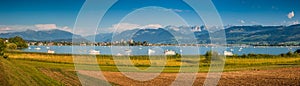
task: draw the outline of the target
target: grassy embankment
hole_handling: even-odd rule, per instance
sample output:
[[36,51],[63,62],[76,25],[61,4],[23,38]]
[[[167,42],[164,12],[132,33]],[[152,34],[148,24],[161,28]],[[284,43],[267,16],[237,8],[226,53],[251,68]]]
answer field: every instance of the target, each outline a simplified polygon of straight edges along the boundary
[[[47,84],[56,85],[79,85],[80,83],[78,79],[74,70],[73,58],[72,55],[62,54],[31,53],[14,52],[10,52],[6,54],[9,55],[9,59],[0,58],[0,76],[5,76],[0,78],[0,85],[43,85]],[[235,56],[226,58],[224,71],[229,71],[252,70],[262,70],[278,68],[289,67],[300,67],[300,56],[292,57],[288,57],[265,55],[251,55],[253,56],[239,57]],[[198,60],[192,59],[196,56],[186,56],[187,58],[182,58],[183,62],[181,62],[181,58],[177,58],[176,56],[168,56],[165,67],[163,72],[178,72],[181,65],[188,67],[197,62]],[[99,65],[102,71],[112,71],[117,72],[118,70],[116,66],[112,56],[104,55],[97,55],[97,60],[98,64],[92,64],[89,66],[94,66]],[[146,56],[131,56],[131,60],[135,65],[137,67],[141,69],[145,69],[149,67],[151,63],[148,57]],[[209,68],[209,63],[204,63],[204,56],[200,56],[200,59],[199,72],[207,72]],[[152,63],[154,65],[161,66],[162,61],[158,61],[162,59],[161,57],[157,57],[155,62]],[[129,66],[121,60],[117,60],[116,62],[124,63],[125,64],[120,64],[122,68],[129,68],[134,66]],[[82,58],[87,59],[91,59],[91,56],[83,55]],[[120,58],[126,58],[124,57],[117,57]],[[87,69],[90,70],[95,70],[93,69]],[[89,64],[88,62],[84,64]]]
[[[285,56],[285,57],[273,55],[252,55],[244,57],[240,56],[234,56],[228,57],[226,58],[224,71],[230,71],[258,69],[268,69],[272,68],[281,67],[300,66],[300,55],[291,57]],[[164,71],[165,72],[178,72],[180,66],[190,66],[196,63],[199,61],[199,72],[207,72],[209,68],[209,63],[205,63],[205,59],[204,56],[183,56],[185,58],[179,58],[175,56],[167,56],[166,63],[166,64],[167,65],[163,65],[164,61],[162,56],[153,56],[150,58],[155,58],[152,63],[150,61],[148,57],[149,56],[130,56],[131,62],[137,67],[141,69],[145,69],[149,67],[151,64],[159,67],[164,66],[165,66]],[[54,63],[68,65],[73,65],[73,57],[72,55],[62,54],[58,55],[56,54],[34,53],[25,53],[17,52],[19,53],[13,52],[15,53],[9,53],[10,59],[21,61],[33,61],[49,63]],[[115,58],[119,58],[119,59],[114,61],[114,57],[113,57],[109,55],[97,55],[96,58],[101,70],[106,71],[118,71],[115,62],[118,62],[118,66],[126,68],[127,67],[135,67],[133,66],[129,66],[127,65],[131,63],[126,63],[126,61],[120,58],[129,58],[125,56],[115,56]],[[93,59],[96,57],[87,55],[83,55],[81,56],[75,56],[77,57],[87,59]],[[200,61],[196,59],[194,58],[198,58],[200,57]],[[89,63],[84,63],[87,64],[91,64]]]

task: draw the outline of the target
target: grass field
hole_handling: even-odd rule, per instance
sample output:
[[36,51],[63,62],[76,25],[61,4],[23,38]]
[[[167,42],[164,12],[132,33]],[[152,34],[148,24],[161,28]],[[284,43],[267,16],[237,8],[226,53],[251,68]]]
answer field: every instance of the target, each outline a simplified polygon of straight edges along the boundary
[[[75,72],[74,67],[73,56],[66,54],[56,54],[34,53],[14,52],[10,52],[6,54],[10,57],[7,59],[0,58],[0,75],[5,77],[0,77],[0,84],[3,85],[49,85],[80,85],[80,83]],[[239,57],[236,56],[232,57],[227,57],[225,63],[224,72],[233,71],[256,70],[266,70],[282,68],[289,68],[300,67],[300,56],[293,57],[271,56],[257,56]],[[158,67],[163,66],[161,57],[157,56],[151,57],[154,58],[154,62],[150,62],[148,56],[131,56],[130,61],[136,66],[131,66],[121,59],[126,57],[125,56],[115,57],[116,58],[121,58],[118,60],[114,61],[114,57],[107,55],[96,55],[97,64],[92,64],[83,62],[83,64],[88,64],[88,65],[97,67],[99,65],[102,71],[118,72],[119,71],[116,66],[116,61],[120,67],[125,68],[136,67],[140,69],[147,69],[151,64]],[[199,61],[199,72],[207,72],[209,69],[209,63],[204,63],[204,56],[183,56],[187,58],[179,58],[175,56],[167,56],[167,58],[162,61],[167,61],[163,71],[165,73],[174,73],[178,72],[181,66],[189,67]],[[84,59],[95,59],[95,56],[84,55],[78,56]],[[98,70],[96,69],[86,69],[89,70]],[[194,59],[196,58],[200,58],[200,60]],[[152,72],[158,72],[153,70]]]

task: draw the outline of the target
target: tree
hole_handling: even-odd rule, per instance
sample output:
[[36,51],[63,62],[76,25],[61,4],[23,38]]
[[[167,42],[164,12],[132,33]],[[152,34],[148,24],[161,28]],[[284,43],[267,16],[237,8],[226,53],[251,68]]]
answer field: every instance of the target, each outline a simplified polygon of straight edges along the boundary
[[0,56],[3,56],[4,55],[4,51],[6,47],[6,45],[2,39],[0,39]]
[[12,43],[16,44],[17,46],[17,48],[22,49],[23,48],[27,48],[28,46],[26,42],[27,41],[22,40],[24,39],[18,36],[11,38],[9,38],[9,42]]
[[294,53],[300,54],[300,49],[297,49]]
[[205,62],[218,61],[224,61],[224,56],[218,54],[218,52],[213,51],[209,50],[211,51],[207,51],[205,55],[204,54],[205,58]]
[[7,49],[11,49],[12,50],[17,49],[17,45],[13,43],[10,43],[6,45]]
[[148,44],[148,42],[147,41],[143,41],[142,45],[145,46],[149,45]]
[[293,52],[289,51],[286,55],[289,57],[293,56],[294,55]]
[[211,51],[207,51],[204,56],[205,56],[205,60],[206,62],[210,62],[212,57],[213,52]]

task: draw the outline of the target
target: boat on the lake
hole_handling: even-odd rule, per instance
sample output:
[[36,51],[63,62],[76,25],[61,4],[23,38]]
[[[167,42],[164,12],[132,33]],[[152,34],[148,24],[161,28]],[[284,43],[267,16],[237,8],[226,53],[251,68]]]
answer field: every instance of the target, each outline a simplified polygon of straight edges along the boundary
[[154,54],[155,52],[155,50],[149,49],[148,50],[148,55]]
[[36,47],[38,48],[33,48],[36,50],[40,50],[42,48]]
[[126,48],[125,52],[129,53],[133,51],[131,49],[127,49]]
[[165,50],[164,53],[166,55],[176,55],[176,52],[172,50]]
[[95,50],[91,50],[90,49],[89,54],[91,54],[95,55],[100,54],[100,51]]
[[233,56],[234,54],[232,52],[228,51],[224,51],[224,55],[227,56]]
[[52,54],[56,52],[53,50],[48,50],[47,53],[51,53]]

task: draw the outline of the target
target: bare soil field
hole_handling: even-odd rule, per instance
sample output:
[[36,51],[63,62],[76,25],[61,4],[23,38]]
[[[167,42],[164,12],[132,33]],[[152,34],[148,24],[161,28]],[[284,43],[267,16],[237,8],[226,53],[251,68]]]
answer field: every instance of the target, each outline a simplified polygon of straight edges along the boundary
[[[284,68],[269,70],[250,70],[242,71],[230,72],[226,72],[222,73],[222,75],[218,85],[223,86],[242,86],[240,85],[247,86],[296,86],[300,86],[300,67],[295,67],[297,68]],[[176,79],[177,73],[161,73],[159,76],[152,80],[146,81],[139,81],[128,78],[120,72],[102,72],[102,73],[109,82],[117,85],[126,86],[162,86],[171,85],[174,80]],[[207,73],[198,73],[194,83],[193,85],[200,86],[198,85],[203,85],[207,75]],[[99,74],[99,72],[91,71],[79,71],[81,74],[94,77],[95,78],[99,78]],[[184,80],[189,80],[185,79],[182,81],[178,81],[184,84],[185,82]],[[101,79],[103,80],[103,78],[100,78]]]

